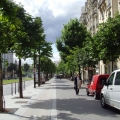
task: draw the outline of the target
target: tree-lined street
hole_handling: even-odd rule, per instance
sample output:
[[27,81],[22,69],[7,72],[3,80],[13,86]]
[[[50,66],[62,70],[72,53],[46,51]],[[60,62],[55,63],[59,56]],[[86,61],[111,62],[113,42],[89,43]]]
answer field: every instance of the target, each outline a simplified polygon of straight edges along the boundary
[[[11,109],[18,108],[18,106],[20,106],[19,109],[9,116],[9,118],[15,117],[16,119],[21,120],[29,120],[27,119],[35,120],[33,119],[40,120],[66,120],[104,120],[102,119],[109,120],[119,120],[120,118],[120,111],[112,108],[108,107],[108,109],[103,109],[100,104],[100,102],[99,100],[95,100],[93,96],[87,96],[86,94],[85,85],[86,87],[85,83],[80,90],[79,95],[76,95],[74,90],[73,87],[73,81],[71,81],[67,79],[60,79],[52,78],[43,85],[40,86],[42,87],[37,87],[35,90],[34,88],[29,86],[24,92],[26,98],[24,99],[23,100],[15,96],[13,96],[10,102],[12,106],[10,107]],[[6,114],[6,118],[8,114]],[[9,104],[7,107],[10,106]]]

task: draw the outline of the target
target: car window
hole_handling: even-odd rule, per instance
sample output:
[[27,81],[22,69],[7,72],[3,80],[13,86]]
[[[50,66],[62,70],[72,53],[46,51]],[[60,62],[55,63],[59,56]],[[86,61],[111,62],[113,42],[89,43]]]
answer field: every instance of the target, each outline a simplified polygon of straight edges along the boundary
[[115,85],[120,85],[120,72],[117,72],[116,75],[115,81]]
[[93,84],[94,80],[94,78],[92,78],[91,82],[91,86]]
[[104,82],[108,79],[105,77],[100,77],[100,85],[104,85]]
[[112,85],[113,83],[113,81],[115,73],[112,73],[108,79],[107,81],[109,85]]

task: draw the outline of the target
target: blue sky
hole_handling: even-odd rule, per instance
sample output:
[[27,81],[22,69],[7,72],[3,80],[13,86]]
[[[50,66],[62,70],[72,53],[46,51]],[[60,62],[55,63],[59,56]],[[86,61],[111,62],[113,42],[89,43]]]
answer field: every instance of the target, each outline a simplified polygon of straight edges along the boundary
[[[59,53],[56,48],[55,46],[56,38],[60,36],[61,35],[61,31],[63,28],[63,24],[67,24],[68,23],[70,19],[78,18],[79,20],[81,13],[81,7],[85,5],[86,0],[14,0],[16,3],[21,4],[22,4],[27,13],[28,13],[34,17],[41,17],[42,21],[43,21],[43,25],[46,36],[46,41],[53,43],[52,47],[53,49],[53,54],[52,61],[59,61],[60,59]],[[32,60],[31,59],[27,59],[27,61],[24,61],[31,64],[32,62]]]

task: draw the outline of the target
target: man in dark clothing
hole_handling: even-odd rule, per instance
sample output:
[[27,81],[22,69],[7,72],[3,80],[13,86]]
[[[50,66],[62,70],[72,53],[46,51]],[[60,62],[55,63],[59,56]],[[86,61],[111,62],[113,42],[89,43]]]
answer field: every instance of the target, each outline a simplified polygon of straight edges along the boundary
[[77,81],[77,73],[76,76],[74,78],[74,87],[76,94],[77,95],[79,91]]

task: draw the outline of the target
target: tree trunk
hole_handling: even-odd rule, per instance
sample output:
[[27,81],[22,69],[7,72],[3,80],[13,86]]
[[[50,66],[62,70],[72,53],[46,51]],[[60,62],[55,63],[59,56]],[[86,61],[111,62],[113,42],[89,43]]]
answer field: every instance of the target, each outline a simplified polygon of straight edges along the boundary
[[23,97],[22,84],[22,77],[21,64],[21,59],[19,57],[19,92],[20,98],[24,98]]
[[78,65],[79,69],[79,80],[81,78],[80,67],[80,65]]
[[34,88],[36,88],[36,56],[34,52]]
[[48,81],[48,72],[46,72],[46,81]]
[[84,66],[83,68],[83,85],[84,83]]
[[0,52],[0,111],[3,111],[3,84],[2,71],[2,60],[1,62],[2,56]]
[[90,82],[89,75],[89,65],[88,68],[88,84]]
[[112,72],[113,70],[113,65],[114,61],[113,60],[113,56],[112,59]]
[[40,71],[41,73],[40,68],[40,54],[39,56],[39,60],[38,63],[39,61],[38,66],[38,85],[39,87],[41,83],[40,76]]

